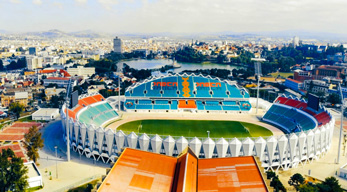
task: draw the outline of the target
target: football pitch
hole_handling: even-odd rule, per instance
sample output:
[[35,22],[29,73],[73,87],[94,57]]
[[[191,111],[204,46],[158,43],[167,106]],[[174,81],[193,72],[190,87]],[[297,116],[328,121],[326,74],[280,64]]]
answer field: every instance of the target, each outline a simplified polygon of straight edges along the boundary
[[116,130],[121,130],[127,133],[133,132],[138,133],[154,134],[163,135],[179,136],[192,137],[207,137],[207,131],[210,131],[210,137],[214,138],[225,137],[223,138],[245,137],[271,136],[272,132],[264,127],[250,123],[234,121],[225,121],[203,120],[138,120],[134,121],[128,122],[119,126]]

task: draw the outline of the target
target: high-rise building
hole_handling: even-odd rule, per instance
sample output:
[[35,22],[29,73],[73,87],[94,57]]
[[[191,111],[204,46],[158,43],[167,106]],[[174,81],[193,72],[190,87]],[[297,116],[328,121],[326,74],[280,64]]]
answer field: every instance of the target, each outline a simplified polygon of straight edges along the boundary
[[122,40],[120,38],[116,37],[114,40],[114,52],[117,53],[122,53]]
[[41,57],[33,56],[30,56],[26,57],[27,64],[27,68],[30,70],[33,70],[38,68],[42,68],[42,64],[43,58]]
[[29,47],[29,55],[36,55],[37,51],[35,47]]
[[300,37],[294,36],[293,41],[293,47],[296,48],[294,47],[299,46],[300,39],[298,38]]

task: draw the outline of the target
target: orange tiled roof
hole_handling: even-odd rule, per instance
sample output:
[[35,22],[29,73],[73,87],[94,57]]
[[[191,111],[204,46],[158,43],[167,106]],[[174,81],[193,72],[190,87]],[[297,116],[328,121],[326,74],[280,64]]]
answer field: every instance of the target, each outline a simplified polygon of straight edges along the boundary
[[167,192],[188,191],[192,192],[199,191],[258,191],[256,192],[268,191],[260,172],[253,156],[243,157],[215,158],[209,159],[198,159],[195,155],[189,148],[184,154],[177,158],[139,150],[126,148],[121,155],[99,188],[97,192],[111,192],[115,191],[119,192],[134,191],[156,191]]

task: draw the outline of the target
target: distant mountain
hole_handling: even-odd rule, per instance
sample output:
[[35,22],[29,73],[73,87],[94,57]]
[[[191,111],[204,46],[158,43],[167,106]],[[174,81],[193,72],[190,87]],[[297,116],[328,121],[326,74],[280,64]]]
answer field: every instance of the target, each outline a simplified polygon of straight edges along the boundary
[[110,35],[95,32],[90,30],[81,31],[73,32],[65,32],[60,30],[54,29],[47,31],[36,32],[32,32],[24,33],[28,35],[43,37],[48,38],[61,38],[68,37],[85,38],[95,38],[106,37]]

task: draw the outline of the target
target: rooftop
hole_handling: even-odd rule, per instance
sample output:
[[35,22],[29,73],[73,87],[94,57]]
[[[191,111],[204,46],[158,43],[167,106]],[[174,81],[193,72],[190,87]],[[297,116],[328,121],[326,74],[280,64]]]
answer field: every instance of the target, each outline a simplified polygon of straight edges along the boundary
[[269,191],[264,181],[261,173],[253,156],[239,157],[216,158],[208,159],[198,159],[194,153],[188,147],[178,158],[134,149],[126,148],[121,155],[99,188],[98,192],[125,191],[159,191],[163,192],[180,191],[261,191]]

